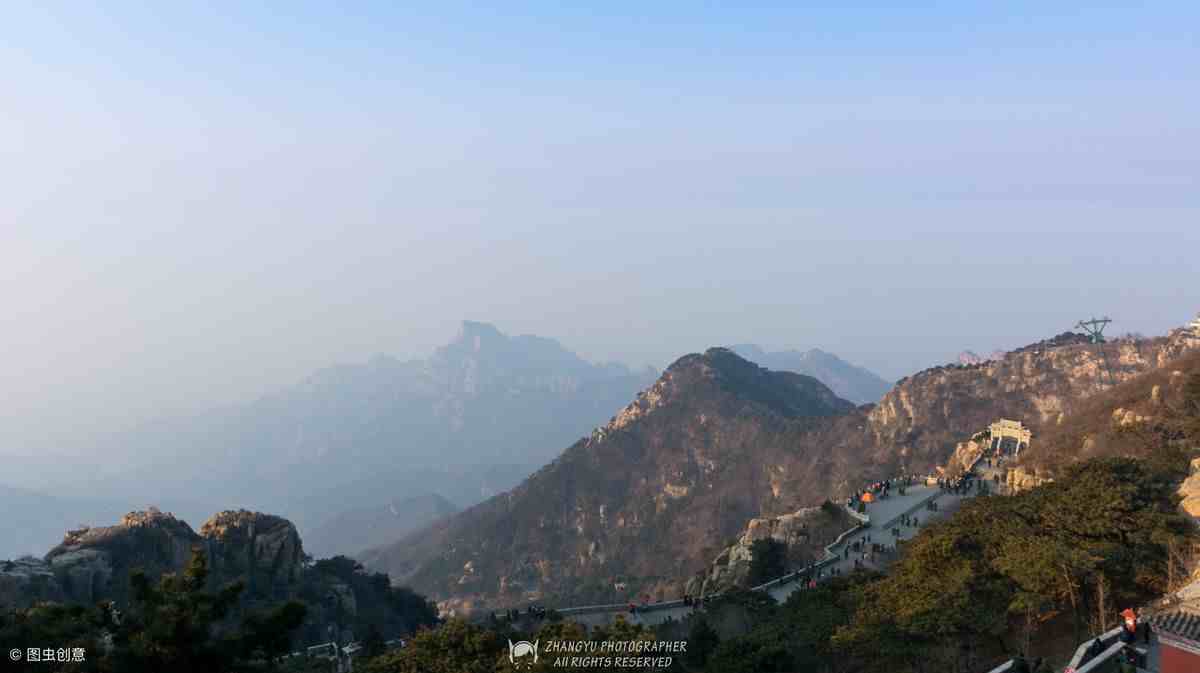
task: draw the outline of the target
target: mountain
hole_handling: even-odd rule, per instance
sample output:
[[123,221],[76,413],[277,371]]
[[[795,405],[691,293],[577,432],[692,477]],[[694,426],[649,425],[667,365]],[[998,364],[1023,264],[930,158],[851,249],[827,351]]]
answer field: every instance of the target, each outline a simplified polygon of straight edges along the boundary
[[164,574],[183,571],[195,550],[205,554],[210,571],[209,586],[214,590],[239,580],[245,587],[239,599],[239,613],[261,610],[292,600],[304,602],[309,610],[304,625],[296,635],[298,644],[326,640],[331,624],[350,629],[360,637],[373,625],[392,637],[433,623],[433,607],[409,590],[392,587],[386,576],[366,574],[353,560],[341,557],[312,562],[293,523],[279,516],[243,510],[226,510],[212,516],[197,531],[182,519],[154,508],[126,513],[114,526],[73,528],[42,558],[28,557],[0,562],[0,606],[25,607],[43,601],[90,606],[111,599],[122,609],[129,604],[134,589],[130,572],[140,568],[153,583]]
[[355,509],[344,512],[316,527],[307,536],[310,550],[317,555],[329,555],[343,552],[356,553],[378,545],[382,542],[398,540],[405,535],[460,510],[453,503],[437,494],[427,494],[420,496],[398,498],[384,506]]
[[794,512],[806,499],[802,488],[786,492],[772,487],[792,472],[828,476],[838,471],[815,446],[797,446],[793,440],[823,417],[849,414],[856,408],[810,376],[765,370],[726,349],[716,348],[676,360],[657,382],[604,426],[576,444],[517,488],[364,557],[365,564],[445,595],[470,595],[461,603],[519,601],[530,595],[581,595],[621,578],[644,584],[652,577],[672,576],[715,555],[715,541],[738,533],[748,518],[770,507]]
[[815,348],[807,351],[790,350],[778,352],[766,352],[761,347],[751,344],[741,344],[730,347],[732,351],[746,359],[773,370],[794,372],[814,377],[834,391],[839,397],[860,404],[876,402],[889,389],[891,384],[867,369],[853,365],[830,353]]
[[[207,511],[219,504],[282,512],[307,532],[348,510],[383,506],[397,498],[434,492],[462,507],[509,488],[594,426],[595,419],[607,417],[654,379],[654,372],[634,372],[621,365],[588,363],[553,340],[535,336],[508,336],[486,323],[464,322],[456,339],[425,359],[404,361],[381,355],[364,362],[319,370],[300,383],[250,402],[192,415],[163,418],[97,443],[89,454],[108,457],[102,472],[63,486],[139,502],[158,502],[177,511],[185,510],[176,503],[179,493],[202,493]],[[188,516],[202,514],[200,507],[189,507]]]
[[366,564],[407,580],[451,610],[518,604],[531,599],[566,605],[599,594],[618,580],[637,592],[681,593],[683,580],[702,570],[752,518],[776,517],[820,504],[826,498],[841,499],[862,482],[898,474],[927,474],[952,456],[958,443],[999,418],[1021,419],[1036,436],[1101,389],[1100,376],[1106,359],[1117,382],[1125,381],[1200,348],[1200,337],[1177,330],[1167,337],[1117,341],[1098,348],[1063,335],[1006,354],[1003,359],[979,365],[934,367],[901,380],[877,404],[855,408],[810,376],[766,371],[723,348],[683,357],[616,417],[514,489],[363,557]]

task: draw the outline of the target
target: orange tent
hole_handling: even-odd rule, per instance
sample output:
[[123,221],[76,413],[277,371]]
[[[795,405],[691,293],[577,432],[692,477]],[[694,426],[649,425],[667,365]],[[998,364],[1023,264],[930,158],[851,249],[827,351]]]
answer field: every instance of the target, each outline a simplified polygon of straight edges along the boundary
[[865,503],[869,503],[873,502],[874,498],[873,494],[869,490],[863,494],[861,500]]

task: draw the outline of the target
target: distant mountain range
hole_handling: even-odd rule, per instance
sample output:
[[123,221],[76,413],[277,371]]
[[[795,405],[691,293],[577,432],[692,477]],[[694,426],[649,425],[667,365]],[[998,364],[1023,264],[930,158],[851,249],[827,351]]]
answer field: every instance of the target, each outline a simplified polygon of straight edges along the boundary
[[[348,510],[382,507],[398,499],[435,493],[461,507],[506,490],[612,414],[657,375],[653,370],[633,371],[619,364],[591,364],[551,339],[533,336],[507,336],[489,324],[467,321],[455,339],[428,358],[404,361],[381,355],[359,364],[334,366],[315,373],[302,382],[251,402],[192,415],[163,418],[99,443],[90,454],[109,457],[109,475],[64,476],[63,488],[90,493],[97,498],[136,502],[139,508],[154,504],[195,520],[214,508],[237,507],[278,512],[292,519],[305,534]],[[178,504],[180,493],[201,502],[189,507]],[[0,540],[0,559],[11,550]],[[56,540],[40,540],[43,549]]]
[[869,370],[849,363],[835,355],[815,348],[805,351],[790,350],[778,352],[767,352],[755,344],[732,345],[731,350],[746,359],[773,370],[794,372],[814,377],[832,389],[838,396],[857,404],[878,402],[891,386],[889,382]]

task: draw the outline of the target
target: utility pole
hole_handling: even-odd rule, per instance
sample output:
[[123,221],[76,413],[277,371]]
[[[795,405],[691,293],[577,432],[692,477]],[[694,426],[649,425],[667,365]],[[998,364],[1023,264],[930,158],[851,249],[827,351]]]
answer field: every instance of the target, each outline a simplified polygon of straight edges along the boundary
[[1094,345],[1101,358],[1102,368],[1100,379],[1101,388],[1103,389],[1103,374],[1107,372],[1110,386],[1115,386],[1115,381],[1111,371],[1106,354],[1103,347],[1105,340],[1103,334],[1105,327],[1113,321],[1108,316],[1098,319],[1094,317],[1087,321],[1082,320],[1075,326],[1084,330],[1089,338],[1090,343]]

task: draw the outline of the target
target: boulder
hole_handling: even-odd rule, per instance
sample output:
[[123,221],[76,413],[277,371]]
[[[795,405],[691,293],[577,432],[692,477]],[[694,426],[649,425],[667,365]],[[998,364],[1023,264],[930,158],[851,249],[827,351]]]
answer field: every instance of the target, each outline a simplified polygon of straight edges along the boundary
[[1183,498],[1180,504],[1182,510],[1200,522],[1200,457],[1191,461],[1190,475],[1179,487],[1178,492]]

